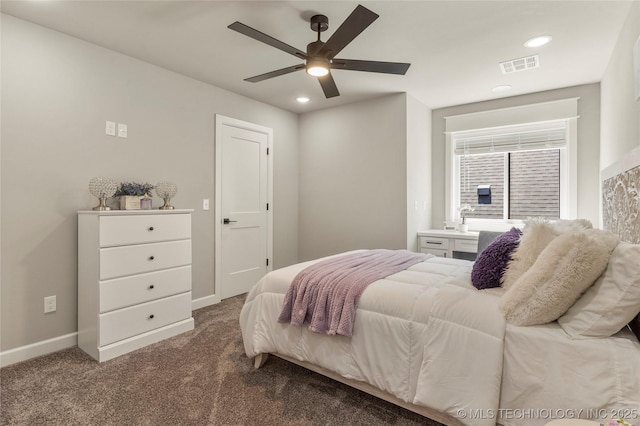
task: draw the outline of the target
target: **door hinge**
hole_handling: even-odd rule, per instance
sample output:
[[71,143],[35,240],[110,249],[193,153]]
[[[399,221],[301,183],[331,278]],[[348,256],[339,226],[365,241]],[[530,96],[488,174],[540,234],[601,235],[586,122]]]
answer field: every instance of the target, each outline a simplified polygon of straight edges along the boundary
[[269,203],[267,203],[266,205],[266,209],[268,212],[269,208]]
[[269,260],[267,257],[266,262],[267,267],[269,264]]

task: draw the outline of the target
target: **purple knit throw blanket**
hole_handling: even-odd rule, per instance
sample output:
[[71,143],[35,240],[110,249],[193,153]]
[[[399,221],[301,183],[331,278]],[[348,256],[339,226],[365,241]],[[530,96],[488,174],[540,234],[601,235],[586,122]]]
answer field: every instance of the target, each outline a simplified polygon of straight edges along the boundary
[[406,269],[431,256],[404,250],[395,250],[377,249],[344,255],[318,262],[304,269],[295,277],[288,290],[278,322],[296,325],[308,324],[311,331],[332,335],[338,334],[348,336],[352,335],[356,309],[360,296],[368,285],[375,281]]

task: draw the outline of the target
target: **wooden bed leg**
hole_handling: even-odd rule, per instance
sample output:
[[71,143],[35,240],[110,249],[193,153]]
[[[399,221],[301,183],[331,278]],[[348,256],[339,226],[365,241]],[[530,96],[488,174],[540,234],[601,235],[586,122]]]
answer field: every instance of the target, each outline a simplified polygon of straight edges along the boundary
[[269,354],[267,353],[261,353],[254,358],[254,369],[258,369],[263,366],[266,361],[267,361]]

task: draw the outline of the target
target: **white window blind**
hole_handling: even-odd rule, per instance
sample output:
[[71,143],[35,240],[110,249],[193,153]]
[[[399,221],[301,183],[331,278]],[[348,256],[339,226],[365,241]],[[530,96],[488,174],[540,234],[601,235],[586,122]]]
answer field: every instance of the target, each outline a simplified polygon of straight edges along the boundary
[[466,155],[496,153],[514,151],[524,151],[565,148],[567,144],[567,120],[558,120],[549,122],[502,127],[498,128],[453,132],[452,136],[454,143],[454,154],[459,155]]

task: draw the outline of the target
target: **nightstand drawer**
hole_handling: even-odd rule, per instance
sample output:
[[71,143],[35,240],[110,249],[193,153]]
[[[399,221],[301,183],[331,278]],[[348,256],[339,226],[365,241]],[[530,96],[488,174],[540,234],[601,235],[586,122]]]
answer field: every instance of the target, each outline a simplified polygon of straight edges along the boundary
[[191,238],[191,218],[190,214],[167,214],[163,215],[141,215],[119,216],[106,216],[100,218],[100,247],[132,244],[149,243],[163,241],[185,239]]
[[472,240],[456,239],[455,241],[453,250],[461,252],[476,253],[477,251],[477,242],[476,240]]
[[191,318],[191,291],[182,294],[130,307],[104,314],[99,315],[99,346],[103,346],[185,319]]
[[420,236],[420,243],[421,247],[425,248],[440,249],[445,250],[449,248],[449,239],[447,238]]
[[430,254],[434,255],[438,257],[448,257],[447,254],[448,254],[448,250],[443,250],[426,248],[422,248],[421,247],[420,252],[426,254]]
[[98,312],[102,313],[162,298],[191,290],[191,265],[182,267],[142,274],[100,282],[100,308]]
[[176,241],[100,249],[100,272],[99,276],[100,280],[105,280],[129,275],[182,266],[191,265],[191,240]]

